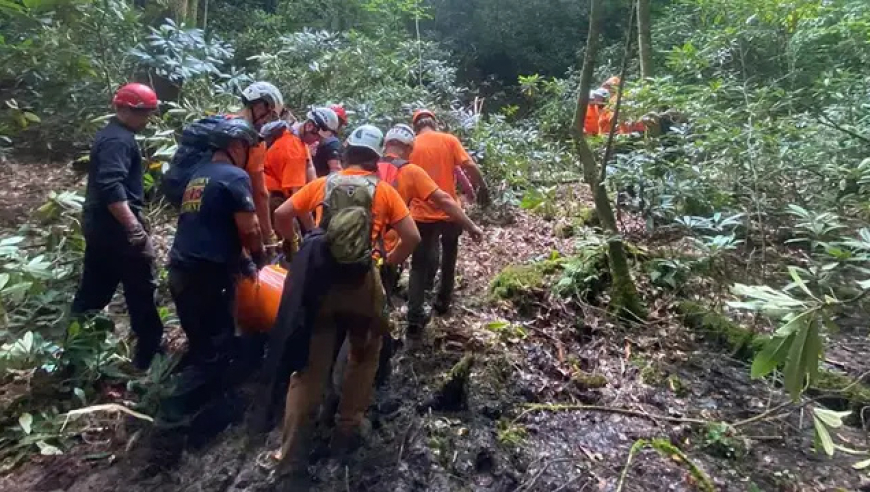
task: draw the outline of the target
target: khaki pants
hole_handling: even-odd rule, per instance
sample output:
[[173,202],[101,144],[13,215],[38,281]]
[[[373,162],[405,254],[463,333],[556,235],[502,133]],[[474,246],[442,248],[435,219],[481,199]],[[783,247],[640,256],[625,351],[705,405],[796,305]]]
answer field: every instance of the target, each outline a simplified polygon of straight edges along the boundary
[[351,436],[358,428],[370,403],[383,335],[389,330],[385,299],[379,273],[374,267],[361,281],[352,285],[334,285],[324,299],[313,330],[309,348],[309,360],[305,370],[292,374],[288,389],[282,435],[281,460],[278,473],[292,473],[305,467],[310,424],[321,403],[331,371],[336,350],[344,340],[338,340],[339,322],[346,323],[350,351],[343,379],[336,423],[336,432],[344,436]]

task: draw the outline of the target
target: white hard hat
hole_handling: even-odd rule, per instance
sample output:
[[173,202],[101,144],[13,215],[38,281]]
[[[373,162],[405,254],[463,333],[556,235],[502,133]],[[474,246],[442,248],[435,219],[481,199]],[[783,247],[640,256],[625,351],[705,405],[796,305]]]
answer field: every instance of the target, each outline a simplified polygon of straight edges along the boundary
[[609,91],[605,89],[600,88],[590,92],[590,98],[596,98],[607,99],[611,96]]
[[247,105],[259,100],[264,100],[275,109],[279,114],[284,108],[284,103],[282,94],[273,84],[262,81],[258,81],[245,88],[242,92],[242,102]]
[[415,140],[415,134],[412,128],[405,124],[398,124],[389,130],[385,138],[385,143],[392,141],[397,141],[405,145],[412,146]]
[[379,155],[381,155],[384,139],[382,131],[373,125],[362,125],[354,130],[347,139],[346,143],[350,147],[362,147],[370,149]]
[[307,119],[315,123],[319,130],[328,130],[337,133],[340,123],[338,116],[333,109],[326,107],[316,107],[307,113]]

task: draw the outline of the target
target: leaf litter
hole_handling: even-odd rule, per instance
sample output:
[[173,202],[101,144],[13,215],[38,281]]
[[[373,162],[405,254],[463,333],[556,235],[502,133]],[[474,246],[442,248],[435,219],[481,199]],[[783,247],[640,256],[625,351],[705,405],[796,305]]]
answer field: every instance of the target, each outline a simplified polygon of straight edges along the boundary
[[[386,389],[379,390],[370,414],[373,430],[366,444],[343,465],[325,455],[323,435],[315,439],[310,470],[316,480],[313,490],[552,491],[615,490],[628,453],[639,440],[667,439],[712,480],[718,490],[855,490],[865,485],[845,461],[828,460],[812,452],[812,424],[796,413],[752,426],[745,437],[730,437],[677,421],[684,418],[728,423],[754,415],[785,400],[782,391],[749,379],[747,365],[699,342],[668,313],[669,302],[659,297],[651,304],[652,322],[636,327],[608,315],[603,305],[567,300],[545,291],[532,312],[521,315],[511,303],[488,300],[489,283],[505,266],[573,253],[574,240],[556,238],[551,222],[523,211],[511,211],[511,220],[487,223],[485,240],[478,245],[462,237],[455,305],[449,315],[432,320],[424,347],[400,351],[393,360],[394,374]],[[247,449],[244,428],[232,427],[201,449],[186,452],[173,471],[148,475],[137,473],[142,465],[124,446],[135,440],[124,429],[128,422],[119,421],[113,432],[124,439],[112,439],[58,456],[39,456],[0,480],[1,490],[129,491],[164,490],[267,491],[276,486],[270,452],[277,446],[278,434],[273,432],[264,448]],[[623,491],[697,490],[697,482],[678,458],[666,459],[652,449],[639,450],[627,474]],[[449,412],[421,407],[443,378],[468,350],[478,358],[468,381],[468,408]],[[745,448],[740,459],[723,459],[712,452],[716,445]],[[167,249],[171,223],[157,223],[158,249]],[[848,442],[863,442],[857,429],[843,427],[840,435]],[[575,406],[623,409],[646,417],[601,410],[568,410]],[[170,336],[172,349],[180,349],[184,343],[176,328]],[[833,354],[851,353],[855,345],[843,344]],[[592,376],[600,377],[604,384],[588,384]],[[650,286],[641,279],[641,289],[649,293]],[[541,411],[528,412],[531,404]]]

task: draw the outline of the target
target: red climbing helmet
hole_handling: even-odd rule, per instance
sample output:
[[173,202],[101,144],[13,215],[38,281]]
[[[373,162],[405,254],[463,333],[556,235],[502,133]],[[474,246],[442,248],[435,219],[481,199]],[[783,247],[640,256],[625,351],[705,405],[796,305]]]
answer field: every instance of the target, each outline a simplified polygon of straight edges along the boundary
[[436,119],[435,114],[431,111],[427,109],[419,109],[414,112],[412,119],[412,124],[416,124],[419,119],[426,117]]
[[347,113],[343,106],[339,104],[334,104],[329,107],[337,114],[339,121],[341,127],[347,125],[348,121],[347,117]]
[[146,85],[138,83],[130,83],[121,87],[115,94],[112,101],[113,105],[119,107],[126,107],[136,109],[157,110],[159,102],[157,95],[154,90]]

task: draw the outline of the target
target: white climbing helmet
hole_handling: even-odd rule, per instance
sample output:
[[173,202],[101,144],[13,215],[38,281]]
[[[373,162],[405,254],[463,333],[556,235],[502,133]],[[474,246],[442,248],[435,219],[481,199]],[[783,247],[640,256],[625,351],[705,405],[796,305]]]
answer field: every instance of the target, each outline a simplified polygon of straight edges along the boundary
[[284,107],[283,97],[280,91],[273,84],[263,81],[257,81],[245,88],[242,92],[242,101],[245,105],[249,105],[259,100],[264,100],[279,114],[283,111]]
[[408,146],[412,146],[415,140],[415,134],[412,128],[405,124],[398,124],[389,130],[385,138],[385,143],[389,143],[391,141],[397,141]]
[[335,111],[327,107],[316,107],[307,113],[307,119],[315,123],[319,130],[337,132],[340,124],[338,116]]
[[352,147],[361,147],[369,149],[373,151],[380,156],[382,150],[384,139],[382,131],[373,125],[362,125],[354,130],[346,140],[347,146]]
[[611,93],[606,89],[599,88],[594,90],[590,92],[590,99],[596,99],[596,98],[604,100],[609,99]]

